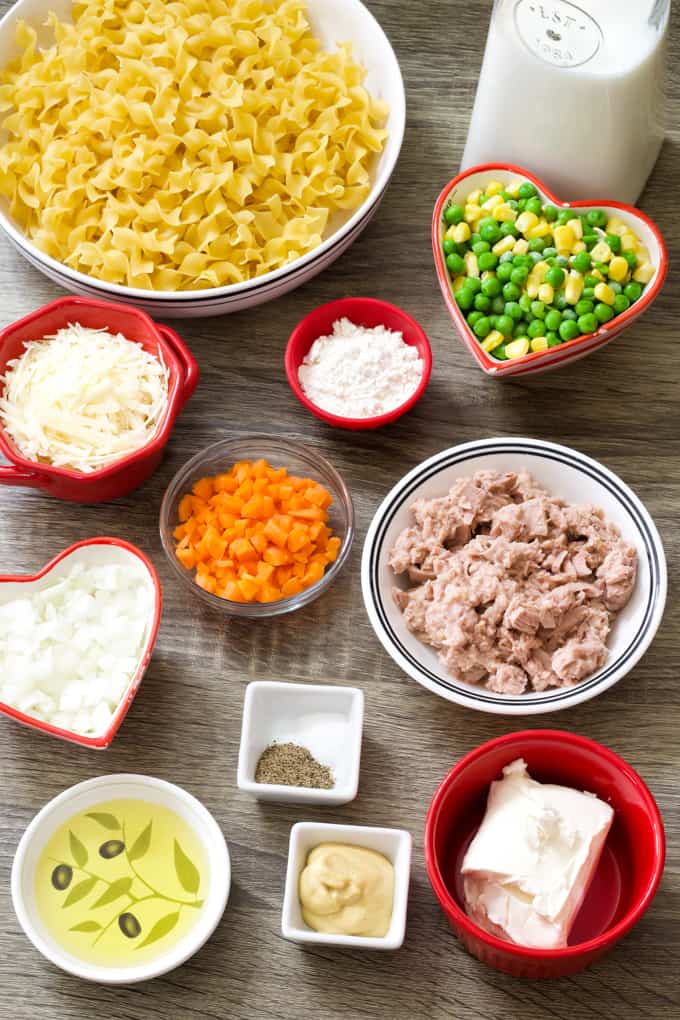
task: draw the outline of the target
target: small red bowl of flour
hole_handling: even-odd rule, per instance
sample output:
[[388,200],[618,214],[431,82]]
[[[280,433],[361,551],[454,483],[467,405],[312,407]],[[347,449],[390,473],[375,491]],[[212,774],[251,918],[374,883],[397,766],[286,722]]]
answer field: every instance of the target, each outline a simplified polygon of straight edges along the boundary
[[286,350],[285,365],[288,381],[299,401],[318,418],[332,425],[352,430],[373,429],[394,421],[413,407],[424,391],[430,378],[432,363],[431,348],[425,332],[413,318],[395,305],[373,298],[345,298],[320,306],[302,320],[291,334]]

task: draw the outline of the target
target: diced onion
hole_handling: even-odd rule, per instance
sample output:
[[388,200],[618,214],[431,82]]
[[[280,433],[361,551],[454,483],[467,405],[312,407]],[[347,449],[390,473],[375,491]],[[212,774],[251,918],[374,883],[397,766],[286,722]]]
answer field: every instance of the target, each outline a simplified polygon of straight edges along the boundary
[[21,453],[31,460],[74,469],[86,473],[106,466],[142,447],[154,437],[168,403],[168,369],[163,362],[123,335],[84,327],[76,322],[43,339],[25,343],[25,353],[9,362],[4,379],[5,389],[0,401],[0,420]]

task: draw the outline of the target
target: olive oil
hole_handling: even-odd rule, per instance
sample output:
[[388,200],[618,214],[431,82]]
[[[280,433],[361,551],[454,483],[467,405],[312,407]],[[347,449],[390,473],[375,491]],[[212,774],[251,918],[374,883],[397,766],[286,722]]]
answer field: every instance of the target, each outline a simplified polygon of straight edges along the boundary
[[85,962],[112,967],[136,966],[158,958],[180,941],[198,921],[208,886],[207,860],[203,845],[191,827],[172,810],[144,800],[115,800],[98,804],[70,818],[47,842],[36,868],[35,892],[38,909],[48,930],[63,949]]

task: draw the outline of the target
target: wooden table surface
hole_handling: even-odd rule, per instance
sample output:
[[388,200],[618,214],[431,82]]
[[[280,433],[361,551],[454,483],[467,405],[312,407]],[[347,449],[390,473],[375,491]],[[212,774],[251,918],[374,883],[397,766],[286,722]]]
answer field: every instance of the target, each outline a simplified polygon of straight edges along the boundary
[[[174,323],[199,359],[203,381],[175,429],[165,462],[144,488],[114,504],[86,507],[65,504],[30,490],[4,488],[0,494],[0,572],[32,572],[68,544],[91,535],[112,534],[132,540],[153,558],[164,586],[165,612],[152,664],[117,739],[107,752],[89,752],[0,720],[2,800],[0,821],[0,1016],[5,1020],[90,1020],[94,1017],[173,1020],[367,1017],[559,1020],[605,1017],[655,1019],[680,1016],[680,840],[678,776],[680,769],[680,616],[673,586],[680,562],[680,438],[678,430],[679,283],[674,266],[680,252],[677,186],[680,169],[680,33],[676,24],[668,66],[676,66],[669,90],[671,132],[641,205],[665,229],[673,268],[653,311],[606,350],[561,371],[527,382],[487,382],[454,336],[435,283],[429,239],[431,208],[441,187],[456,171],[463,148],[490,8],[489,0],[368,0],[396,47],[408,88],[408,123],[403,153],[381,211],[352,249],[318,279],[272,304],[230,317]],[[666,545],[672,589],[664,621],[649,652],[626,679],[597,699],[565,712],[524,721],[473,713],[437,698],[408,679],[383,652],[368,623],[360,594],[359,565],[363,537],[374,510],[392,484],[420,460],[449,445],[495,434],[535,436],[568,444],[601,460],[635,489],[653,515]],[[610,955],[584,974],[551,983],[520,982],[486,968],[466,953],[451,934],[430,888],[423,864],[423,827],[427,805],[438,782],[456,759],[483,741],[526,725],[565,728],[604,742],[626,758],[650,784],[665,817],[670,852],[661,889],[644,920]],[[38,808],[65,788],[95,775],[129,771],[151,774],[184,785],[213,811],[229,843],[234,874],[230,902],[217,932],[192,961],[162,979],[125,989],[97,988],[60,972],[33,950],[15,919],[8,890],[12,858],[22,832]],[[187,597],[166,565],[157,533],[158,510],[165,486],[188,457],[218,438],[257,429],[306,442],[330,458],[351,485],[359,528],[349,567],[326,596],[293,616],[258,624],[223,620]],[[412,414],[383,431],[352,434],[327,428],[307,414],[291,396],[283,371],[283,348],[294,323],[323,301],[361,293],[400,303],[422,323],[433,342],[434,368],[430,387]],[[407,935],[402,951],[388,954],[297,947],[280,936],[280,918],[289,828],[294,821],[314,819],[405,827],[414,835],[414,854]],[[360,791],[355,802],[338,810],[259,805],[235,788],[243,696],[249,680],[268,679],[361,685],[366,695],[366,711]],[[2,239],[0,245],[1,326],[61,294]]]

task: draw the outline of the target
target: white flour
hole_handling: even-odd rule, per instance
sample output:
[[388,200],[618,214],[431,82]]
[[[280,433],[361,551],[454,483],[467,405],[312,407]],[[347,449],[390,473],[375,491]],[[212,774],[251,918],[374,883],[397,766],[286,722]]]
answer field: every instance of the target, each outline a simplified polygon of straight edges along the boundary
[[415,392],[421,380],[424,366],[416,348],[405,343],[401,332],[393,332],[382,326],[364,328],[344,318],[334,322],[332,335],[318,338],[312,345],[298,370],[298,378],[307,397],[320,408],[339,417],[366,418],[382,415],[400,406]]

